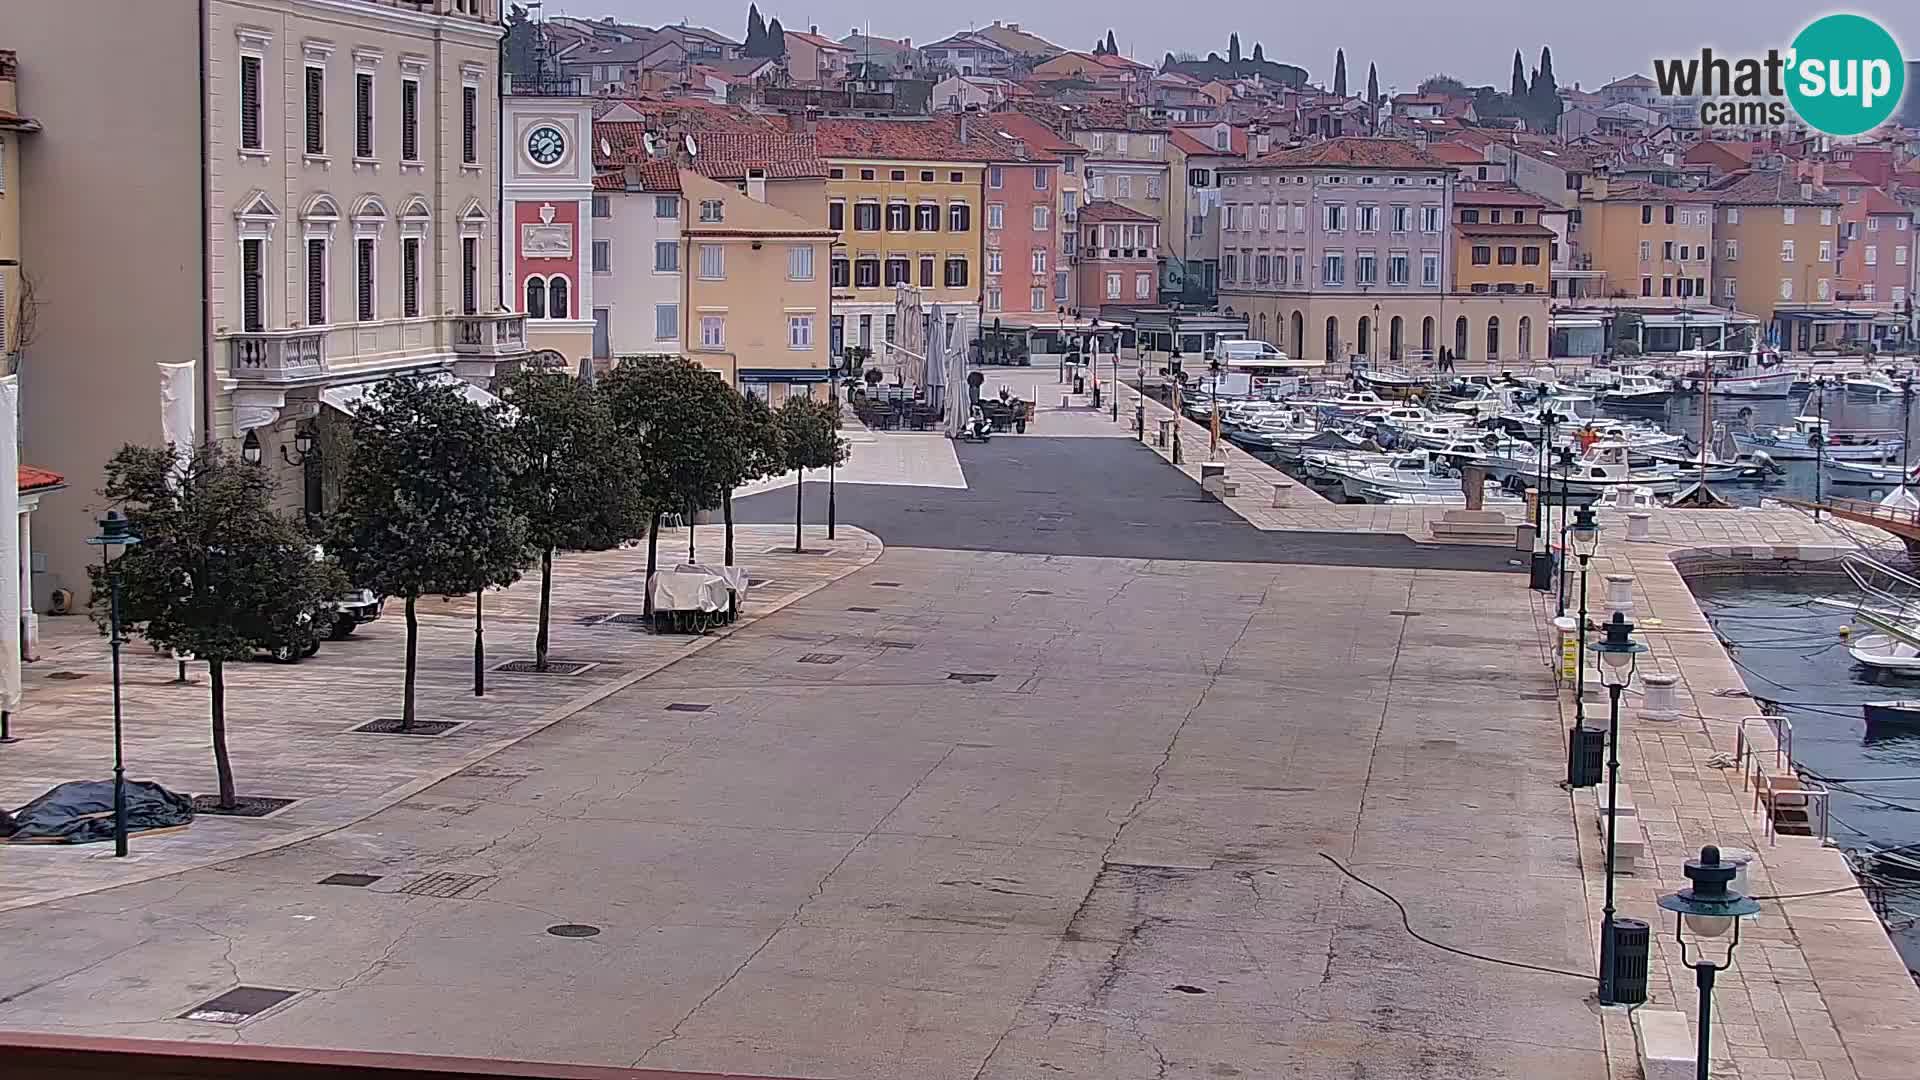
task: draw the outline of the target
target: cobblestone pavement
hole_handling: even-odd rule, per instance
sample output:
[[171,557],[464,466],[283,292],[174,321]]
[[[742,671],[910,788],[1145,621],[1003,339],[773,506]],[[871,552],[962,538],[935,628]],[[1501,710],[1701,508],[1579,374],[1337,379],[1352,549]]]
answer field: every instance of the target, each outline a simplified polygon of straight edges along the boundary
[[[438,738],[350,733],[349,727],[398,713],[406,634],[398,603],[346,641],[324,643],[318,656],[293,666],[263,662],[228,665],[229,740],[239,793],[299,800],[265,819],[202,816],[177,834],[132,837],[130,857],[113,859],[110,845],[0,845],[0,910],[178,872],[316,836],[398,802],[719,638],[653,635],[606,617],[640,610],[645,548],[561,555],[555,563],[551,656],[594,665],[570,678],[488,671],[486,697],[473,697],[473,599],[422,599],[417,717],[466,724]],[[15,807],[62,781],[111,776],[112,702],[108,649],[89,621],[79,617],[43,619],[43,656],[25,668],[24,709],[13,718],[18,742],[0,746],[0,806]],[[208,731],[205,665],[190,666],[190,684],[178,684],[175,664],[136,639],[124,649],[125,756],[129,779],[152,780],[186,794],[216,791]],[[878,558],[881,544],[870,535],[847,527],[834,542],[809,529],[807,555],[792,555],[792,528],[749,526],[737,530],[737,561],[762,583],[749,591],[743,626]],[[509,589],[488,594],[485,610],[489,665],[530,658],[537,625],[538,573]],[[686,529],[662,530],[660,555],[663,565],[686,557]],[[723,529],[698,529],[697,550],[719,562]]]

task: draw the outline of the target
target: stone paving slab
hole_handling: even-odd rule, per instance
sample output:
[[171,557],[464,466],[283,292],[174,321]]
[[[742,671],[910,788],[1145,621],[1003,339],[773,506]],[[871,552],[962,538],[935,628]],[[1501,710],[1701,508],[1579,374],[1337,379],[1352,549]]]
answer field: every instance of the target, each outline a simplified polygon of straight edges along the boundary
[[[749,591],[741,623],[702,637],[651,634],[636,626],[601,621],[612,614],[641,611],[646,548],[560,555],[554,573],[551,657],[595,664],[580,675],[561,677],[488,671],[485,698],[473,696],[473,597],[421,600],[417,719],[454,720],[466,725],[438,738],[350,733],[350,726],[398,713],[405,637],[402,607],[390,601],[382,618],[296,666],[262,662],[227,665],[229,745],[239,793],[294,798],[296,803],[260,820],[201,815],[182,832],[131,837],[129,857],[113,859],[111,845],[0,845],[0,911],[170,874],[319,836],[393,804],[403,804],[445,777],[491,778],[487,757],[784,607],[877,558],[883,547],[871,534],[843,525],[835,541],[810,527],[806,555],[792,555],[792,528],[742,525],[736,535],[736,561],[764,584]],[[25,667],[23,708],[13,719],[18,742],[0,746],[0,806],[16,807],[64,780],[110,777],[112,689],[107,645],[87,619],[43,619],[42,659]],[[190,665],[190,683],[177,684],[175,663],[136,639],[123,650],[126,774],[186,793],[215,792],[204,665]],[[537,572],[514,587],[489,593],[485,607],[489,666],[532,657],[540,586]],[[686,557],[687,529],[668,529],[660,535],[661,566]],[[696,550],[717,564],[723,552],[722,526],[697,529]],[[418,808],[428,816],[470,814],[471,806],[425,801]]]

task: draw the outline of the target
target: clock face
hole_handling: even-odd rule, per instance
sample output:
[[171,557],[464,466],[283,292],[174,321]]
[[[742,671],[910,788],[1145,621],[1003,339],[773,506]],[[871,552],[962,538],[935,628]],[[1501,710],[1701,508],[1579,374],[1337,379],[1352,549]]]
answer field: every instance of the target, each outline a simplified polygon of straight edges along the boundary
[[534,129],[528,136],[527,147],[529,155],[536,163],[545,166],[550,166],[560,161],[565,149],[565,138],[558,128],[550,126],[542,126]]

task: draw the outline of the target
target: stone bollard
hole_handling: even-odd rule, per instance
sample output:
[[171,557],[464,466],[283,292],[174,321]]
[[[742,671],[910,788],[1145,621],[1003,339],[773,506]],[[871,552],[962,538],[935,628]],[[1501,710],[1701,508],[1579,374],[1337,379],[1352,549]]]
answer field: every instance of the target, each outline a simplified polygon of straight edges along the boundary
[[1614,613],[1620,613],[1631,621],[1634,609],[1633,586],[1635,579],[1633,575],[1625,574],[1606,574],[1605,602],[1606,606],[1603,621],[1610,621]]
[[1555,669],[1557,681],[1570,685],[1575,684],[1582,659],[1579,655],[1579,637],[1577,620],[1571,616],[1560,616],[1553,620],[1556,636]]
[[1065,410],[1070,409],[1070,395],[1063,393],[1060,409]]
[[1650,523],[1651,513],[1644,511],[1632,511],[1627,514],[1628,521],[1627,540],[1631,542],[1647,542],[1650,538]]
[[1283,480],[1272,483],[1272,507],[1277,508],[1283,508],[1289,506],[1293,495],[1294,483],[1290,480]]
[[1156,445],[1163,448],[1168,446],[1174,420],[1161,418],[1158,422],[1158,431],[1156,439]]
[[1524,499],[1524,516],[1527,521],[1534,521],[1538,513],[1540,493],[1536,487],[1529,487],[1525,490]]
[[1669,673],[1655,672],[1643,674],[1641,678],[1644,694],[1639,714],[1642,719],[1658,721],[1671,721],[1679,718],[1678,696],[1675,688],[1680,676]]

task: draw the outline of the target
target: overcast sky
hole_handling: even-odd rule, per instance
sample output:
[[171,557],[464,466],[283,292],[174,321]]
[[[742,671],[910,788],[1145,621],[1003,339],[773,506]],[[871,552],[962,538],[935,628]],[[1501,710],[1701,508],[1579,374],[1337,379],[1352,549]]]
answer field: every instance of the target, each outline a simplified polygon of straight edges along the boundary
[[[1245,52],[1261,41],[1267,58],[1304,66],[1315,81],[1330,82],[1335,49],[1345,47],[1351,90],[1363,89],[1368,62],[1378,63],[1382,88],[1409,90],[1426,76],[1442,70],[1473,84],[1508,85],[1514,49],[1520,49],[1531,69],[1543,44],[1551,46],[1557,82],[1591,88],[1626,73],[1649,73],[1652,56],[1696,53],[1702,44],[1741,55],[1787,44],[1803,24],[1826,10],[1847,10],[1875,17],[1895,35],[1911,58],[1920,46],[1920,5],[1909,0],[1881,0],[1846,8],[1824,9],[1803,0],[1622,0],[1590,5],[1557,0],[1383,0],[1286,5],[1220,0],[1198,6],[1161,0],[1047,0],[997,11],[984,4],[957,18],[940,14],[941,5],[882,4],[873,0],[769,0],[760,4],[762,14],[798,31],[815,24],[836,40],[857,25],[883,37],[911,36],[918,45],[998,17],[1069,48],[1087,49],[1111,26],[1121,51],[1156,65],[1166,51],[1226,52],[1228,33],[1238,30]],[[730,0],[547,0],[547,13],[649,23],[688,21],[743,37],[747,3]]]

